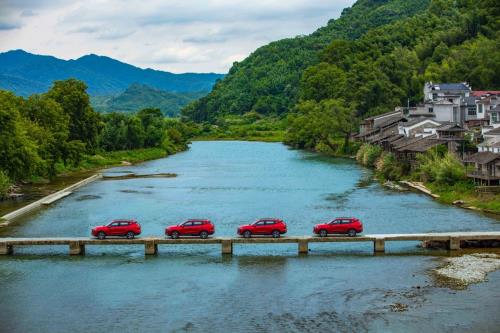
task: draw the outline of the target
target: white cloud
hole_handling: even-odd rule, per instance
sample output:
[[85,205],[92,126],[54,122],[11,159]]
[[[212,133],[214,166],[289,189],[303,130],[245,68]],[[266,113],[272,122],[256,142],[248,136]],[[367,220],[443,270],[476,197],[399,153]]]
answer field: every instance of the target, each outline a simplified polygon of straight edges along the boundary
[[79,57],[85,54],[94,53],[108,56],[139,66],[178,72],[226,72],[234,61],[240,61],[257,48],[274,40],[310,33],[319,27],[325,25],[329,19],[338,17],[343,8],[351,5],[355,0],[279,0],[164,0],[80,0],[71,2],[59,0],[0,0],[0,51],[21,48],[34,53],[49,54],[66,59]]

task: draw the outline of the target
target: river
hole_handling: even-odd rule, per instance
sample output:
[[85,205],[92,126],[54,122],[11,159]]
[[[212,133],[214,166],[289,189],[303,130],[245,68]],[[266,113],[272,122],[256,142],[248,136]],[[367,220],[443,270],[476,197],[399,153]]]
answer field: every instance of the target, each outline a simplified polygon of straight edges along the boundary
[[[499,327],[500,272],[490,273],[488,281],[460,291],[436,287],[428,271],[439,264],[439,256],[447,253],[419,249],[416,242],[386,243],[386,254],[373,256],[371,244],[310,244],[310,255],[298,256],[296,245],[235,245],[233,257],[221,257],[220,246],[159,246],[159,256],[145,259],[143,247],[88,247],[85,257],[68,257],[66,247],[16,249],[14,257],[0,257],[0,331],[4,332],[122,332],[126,331],[251,332],[285,331],[289,332],[366,331],[384,332],[461,331],[491,332]],[[218,236],[233,236],[238,225],[263,217],[281,217],[287,222],[289,235],[310,235],[313,224],[325,221],[337,216],[357,216],[363,221],[367,233],[431,232],[435,231],[500,230],[500,222],[490,217],[439,203],[422,194],[410,192],[402,193],[386,189],[372,180],[372,173],[350,160],[329,158],[308,152],[290,150],[279,143],[223,142],[194,142],[188,151],[166,158],[138,165],[108,169],[108,174],[174,172],[178,177],[98,181],[82,188],[50,208],[42,210],[1,230],[1,236],[88,236],[91,226],[116,218],[136,218],[143,226],[143,235],[162,235],[166,225],[179,223],[188,218],[208,218],[214,221]],[[407,312],[391,312],[391,305],[397,303],[408,305]]]

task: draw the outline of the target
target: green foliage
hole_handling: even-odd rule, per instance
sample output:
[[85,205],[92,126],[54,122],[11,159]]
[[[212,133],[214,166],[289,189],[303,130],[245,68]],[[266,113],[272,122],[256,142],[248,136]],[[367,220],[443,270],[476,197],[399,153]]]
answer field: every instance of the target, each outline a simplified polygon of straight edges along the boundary
[[37,150],[36,144],[27,131],[27,121],[20,114],[19,109],[23,102],[23,100],[8,92],[0,90],[0,169],[4,171],[10,179],[16,179],[29,176],[38,169],[42,161]]
[[100,130],[100,116],[91,108],[89,97],[86,91],[87,87],[84,82],[74,79],[70,79],[63,81],[56,81],[51,89],[48,91],[47,96],[52,99],[60,105],[65,114],[69,115],[69,140],[77,140],[85,143],[88,152],[96,151],[97,145],[98,134]]
[[418,165],[417,173],[422,181],[427,182],[433,182],[442,185],[451,185],[466,180],[466,169],[456,156],[451,153],[447,152],[443,154],[435,151],[436,150],[431,150],[425,153],[417,155]]
[[332,152],[338,151],[338,145],[335,141],[336,138],[344,138],[344,153],[349,153],[350,136],[356,125],[356,121],[354,111],[354,107],[346,104],[344,100],[340,99],[330,99],[317,102],[310,100],[302,102],[298,104],[294,113],[289,116],[288,121],[289,126],[285,138],[285,143],[297,148],[314,149],[320,145],[328,146]]
[[396,158],[394,154],[392,153],[383,152],[376,162],[375,166],[378,173],[380,175],[385,179],[390,180],[399,180],[403,175],[403,167],[400,163]]
[[153,88],[146,85],[138,84],[133,84],[122,93],[116,96],[91,96],[91,103],[96,111],[105,113],[114,112],[133,113],[140,109],[155,107],[161,110],[162,114],[166,116],[175,117],[179,115],[181,109],[189,103],[206,95],[209,92],[175,92],[165,91]]
[[378,158],[381,156],[382,152],[382,148],[379,146],[367,144],[363,144],[359,149],[356,155],[356,160],[361,164],[368,167],[375,167],[375,164]]
[[[186,149],[188,138],[193,135],[192,124],[182,123],[177,119],[166,119],[159,109],[144,109],[133,115],[120,114],[114,113],[101,116],[90,107],[85,85],[79,81],[72,79],[64,81],[57,81],[48,93],[40,95],[34,95],[26,99],[0,89],[0,169],[3,182],[35,178],[51,178],[58,173],[81,168],[85,165],[97,166],[102,155],[109,151],[118,151],[147,148],[158,148],[165,154],[170,154]],[[107,166],[113,155],[102,162]],[[92,157],[97,151],[98,155]]]
[[4,197],[7,193],[11,185],[11,182],[9,178],[6,173],[1,170],[0,171],[0,199]]
[[213,125],[208,123],[201,124],[196,127],[189,126],[197,129],[197,133],[193,133],[196,140],[237,140],[260,141],[274,142],[283,140],[283,134],[286,127],[286,119],[282,119],[277,117],[265,117],[254,111],[252,111],[240,116],[229,115],[218,119],[217,123]]
[[[279,116],[294,108],[299,96],[299,85],[303,73],[308,67],[318,64],[320,59],[319,52],[327,47],[334,39],[349,40],[357,39],[371,29],[411,16],[424,10],[429,5],[429,0],[359,0],[351,8],[345,9],[340,18],[336,20],[331,20],[328,25],[307,36],[298,36],[294,38],[284,39],[259,48],[243,61],[234,63],[227,76],[216,83],[211,93],[183,109],[183,116],[196,122],[205,122],[216,123],[218,118],[231,114],[236,115],[242,115],[250,111],[255,111],[261,114]],[[327,73],[321,73],[322,78],[311,79],[311,84],[317,88],[313,94],[318,98],[334,98],[345,97],[335,93],[337,81],[336,76],[337,70],[330,69]],[[344,77],[338,79],[343,86]],[[373,87],[369,85],[364,89],[367,91]],[[332,83],[321,79],[333,79]],[[378,79],[376,71],[372,77]],[[376,89],[372,94],[376,96]]]

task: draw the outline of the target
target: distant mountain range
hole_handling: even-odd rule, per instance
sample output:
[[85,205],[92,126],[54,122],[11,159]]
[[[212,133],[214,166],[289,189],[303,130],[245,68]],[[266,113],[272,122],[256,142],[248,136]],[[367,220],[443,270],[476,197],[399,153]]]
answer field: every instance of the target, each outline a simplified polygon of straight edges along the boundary
[[87,84],[89,94],[94,96],[115,95],[122,93],[134,83],[146,85],[156,89],[174,92],[191,92],[210,91],[216,80],[222,78],[224,74],[208,73],[190,73],[178,74],[150,69],[142,69],[108,57],[92,54],[83,56],[75,60],[64,60],[49,56],[32,54],[21,50],[14,50],[0,54],[0,89],[9,90],[19,95],[26,96],[47,91],[55,80],[60,80],[70,78],[76,78],[83,81]]
[[206,95],[209,91],[199,92],[172,92],[156,89],[143,84],[133,84],[120,94],[115,96],[91,96],[91,103],[95,110],[101,112],[119,112],[132,113],[144,108],[158,108],[167,116],[174,117],[179,115],[181,109],[190,102]]

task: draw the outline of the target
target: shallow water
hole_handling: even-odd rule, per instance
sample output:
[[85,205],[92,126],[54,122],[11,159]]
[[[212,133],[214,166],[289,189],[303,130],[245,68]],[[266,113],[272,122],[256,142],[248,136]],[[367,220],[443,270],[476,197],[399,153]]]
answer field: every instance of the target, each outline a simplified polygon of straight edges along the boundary
[[[44,332],[143,331],[219,331],[224,332],[311,331],[396,331],[494,331],[500,324],[497,312],[500,295],[500,273],[492,273],[487,282],[459,291],[434,287],[428,270],[439,264],[437,255],[447,254],[419,249],[411,242],[386,243],[388,254],[372,256],[372,244],[311,244],[309,256],[296,256],[296,245],[235,245],[234,257],[220,257],[220,246],[161,246],[157,257],[145,259],[142,247],[87,247],[87,256],[76,258],[67,256],[67,247],[16,249],[16,256],[0,258],[0,313],[1,331],[12,332],[40,331]],[[177,173],[177,178],[160,178],[98,181],[85,187],[51,207],[36,213],[0,231],[2,236],[87,236],[91,226],[116,218],[137,218],[143,226],[143,235],[162,235],[165,226],[195,217],[213,219],[219,236],[234,235],[237,226],[260,217],[281,217],[287,222],[290,236],[310,234],[312,225],[339,216],[358,216],[364,223],[366,233],[415,232],[470,230],[500,230],[500,221],[479,214],[440,204],[421,194],[392,192],[371,181],[371,172],[348,160],[323,157],[312,153],[290,150],[277,143],[221,142],[195,142],[189,151],[149,163],[110,170],[114,175],[122,171],[146,174],[164,172]],[[390,305],[398,302],[409,305],[408,312],[392,312]]]

